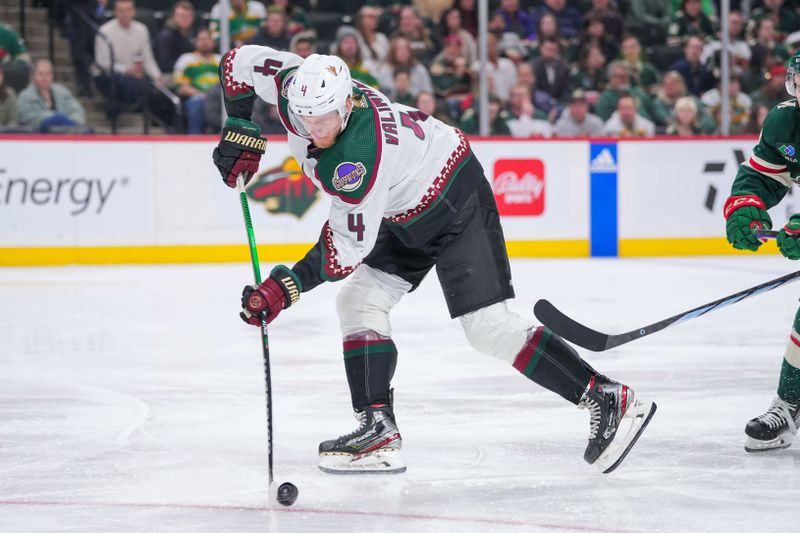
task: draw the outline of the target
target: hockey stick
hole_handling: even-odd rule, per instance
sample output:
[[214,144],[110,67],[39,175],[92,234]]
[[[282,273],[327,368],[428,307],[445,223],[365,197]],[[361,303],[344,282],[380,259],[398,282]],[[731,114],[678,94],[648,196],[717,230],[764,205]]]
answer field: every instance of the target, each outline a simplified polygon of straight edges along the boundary
[[534,307],[534,314],[546,327],[565,339],[577,345],[593,351],[604,351],[655,333],[671,326],[705,314],[712,311],[738,302],[764,292],[770,291],[783,285],[796,281],[800,276],[800,270],[711,302],[671,317],[626,333],[618,334],[608,334],[599,332],[588,327],[567,316],[548,301],[543,299],[538,301]]
[[[761,293],[766,292],[796,280],[800,275],[798,271],[744,290],[674,316],[626,333],[614,335],[599,332],[588,327],[567,316],[546,299],[541,299],[534,305],[534,314],[542,323],[556,334],[577,345],[593,351],[605,351],[659,331],[676,324],[705,314],[709,312],[743,300]],[[775,239],[779,231],[758,230],[755,236],[760,239]]]
[[[268,456],[268,469],[269,487],[271,492],[273,483],[273,439],[272,416],[272,395],[268,330],[266,315],[262,313],[261,320],[261,332],[266,393]],[[261,276],[255,238],[243,176],[239,175],[237,179],[237,190],[239,194],[243,216],[247,233],[251,261],[256,285],[261,283]]]

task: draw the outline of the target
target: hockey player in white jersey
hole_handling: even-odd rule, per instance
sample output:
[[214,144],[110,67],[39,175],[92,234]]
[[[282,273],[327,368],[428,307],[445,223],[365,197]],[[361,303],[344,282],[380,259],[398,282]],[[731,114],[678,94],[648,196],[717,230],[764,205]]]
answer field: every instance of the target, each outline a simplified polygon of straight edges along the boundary
[[269,322],[298,301],[301,294],[323,283],[347,278],[337,297],[336,306],[343,339],[344,363],[358,425],[354,432],[320,443],[320,469],[335,473],[396,473],[406,470],[400,453],[402,440],[394,416],[391,382],[398,359],[388,315],[404,294],[415,289],[430,270],[435,266],[452,319],[458,317],[469,343],[477,350],[506,361],[526,377],[590,413],[590,433],[584,459],[608,473],[621,463],[655,412],[655,403],[643,401],[629,388],[598,373],[558,336],[507,309],[506,300],[514,297],[504,238],[492,190],[463,133],[413,108],[390,102],[382,93],[352,80],[346,64],[335,56],[312,55],[306,59],[266,47],[246,46],[227,52],[219,68],[228,117],[213,158],[227,186],[234,187],[238,174],[255,175],[263,148],[259,126],[249,121],[256,97],[276,106],[288,134],[290,151],[316,186],[331,198],[332,205],[317,244],[294,267],[276,266],[264,283],[243,289],[241,318],[255,326],[264,312]]

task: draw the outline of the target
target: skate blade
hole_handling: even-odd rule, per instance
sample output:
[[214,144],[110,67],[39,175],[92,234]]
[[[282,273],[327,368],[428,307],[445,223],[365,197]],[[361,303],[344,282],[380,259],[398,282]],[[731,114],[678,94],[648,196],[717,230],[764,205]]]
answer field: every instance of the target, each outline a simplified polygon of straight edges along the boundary
[[656,411],[657,405],[652,402],[646,402],[642,403],[635,399],[634,408],[635,410],[633,415],[624,417],[630,419],[630,426],[625,437],[620,440],[620,436],[616,436],[604,453],[600,455],[595,463],[600,470],[605,474],[612,472],[620,465],[625,458],[649,423]]
[[765,441],[754,439],[748,436],[744,448],[749,453],[761,453],[778,450],[789,448],[791,446],[793,439],[791,434],[787,435],[783,434],[772,440]]
[[356,456],[349,454],[320,454],[319,468],[324,472],[334,474],[397,474],[405,472],[406,468],[399,450],[395,451],[386,451],[369,453],[363,456]]

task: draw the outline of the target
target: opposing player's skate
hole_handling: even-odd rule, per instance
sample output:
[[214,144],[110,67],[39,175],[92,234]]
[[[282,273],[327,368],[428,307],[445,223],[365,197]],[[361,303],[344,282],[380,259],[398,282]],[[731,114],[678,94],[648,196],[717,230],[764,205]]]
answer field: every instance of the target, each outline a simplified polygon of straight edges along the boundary
[[643,402],[637,399],[633,390],[624,385],[597,374],[590,382],[578,406],[589,410],[590,418],[590,428],[589,441],[583,458],[589,463],[597,465],[603,473],[609,473],[619,466],[648,424],[656,410],[656,404],[652,402]]
[[364,411],[356,412],[355,416],[360,426],[353,432],[335,439],[321,442],[319,446],[320,463],[319,467],[323,472],[342,474],[365,473],[400,473],[406,470],[400,451],[402,444],[402,439],[396,424],[391,406],[387,405],[366,406]]
[[800,424],[800,404],[787,402],[776,396],[773,400],[768,410],[763,414],[750,420],[747,424],[745,429],[746,437],[745,450],[752,453],[787,448],[791,445]]

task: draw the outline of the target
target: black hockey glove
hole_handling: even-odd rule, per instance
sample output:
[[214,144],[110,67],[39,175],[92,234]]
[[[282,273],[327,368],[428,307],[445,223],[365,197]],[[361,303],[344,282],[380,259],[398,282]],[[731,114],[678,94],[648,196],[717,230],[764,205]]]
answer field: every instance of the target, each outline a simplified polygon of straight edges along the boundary
[[261,138],[260,126],[244,119],[229,117],[226,121],[222,131],[222,136],[218,145],[213,152],[213,162],[219,170],[225,184],[232,188],[236,188],[236,181],[239,174],[243,174],[246,183],[257,173],[261,156],[265,152],[266,140]]

